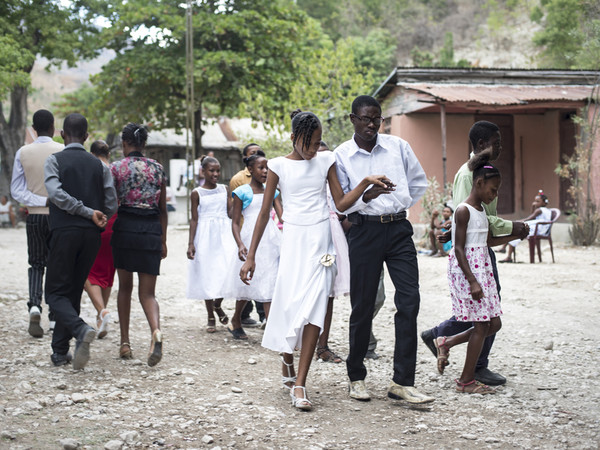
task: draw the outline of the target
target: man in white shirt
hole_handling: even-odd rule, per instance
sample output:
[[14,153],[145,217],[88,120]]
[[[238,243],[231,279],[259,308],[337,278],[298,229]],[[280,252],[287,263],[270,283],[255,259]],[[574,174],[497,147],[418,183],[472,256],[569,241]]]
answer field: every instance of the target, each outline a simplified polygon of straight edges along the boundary
[[350,288],[352,311],[350,318],[350,350],[346,363],[350,380],[349,393],[351,398],[364,401],[371,400],[364,381],[367,373],[364,361],[368,348],[375,302],[380,275],[385,262],[396,291],[394,299],[397,311],[395,315],[395,343],[393,380],[388,390],[388,397],[418,404],[432,402],[435,398],[424,395],[414,388],[417,344],[417,318],[420,302],[417,255],[412,239],[413,231],[412,226],[406,218],[406,211],[422,197],[427,187],[426,175],[408,143],[396,136],[377,134],[383,120],[379,103],[371,96],[359,96],[353,102],[350,117],[355,132],[352,138],[339,146],[335,151],[338,178],[344,192],[350,191],[366,176],[372,173],[385,174],[395,185],[394,192],[375,186],[365,192],[362,197],[346,212],[352,225],[348,233],[349,252],[351,271]]
[[[29,286],[29,299],[28,306],[30,319],[28,331],[32,337],[43,337],[43,330],[40,324],[42,307],[41,302],[43,294],[43,278],[48,256],[48,250],[47,243],[50,235],[48,218],[49,218],[48,197],[44,181],[44,164],[48,156],[63,149],[63,145],[51,140],[54,133],[54,115],[48,110],[37,110],[33,116],[33,127],[38,136],[34,143],[21,147],[16,153],[14,162],[11,185],[11,194],[14,199],[27,207],[28,211],[26,222],[26,228],[28,248],[28,261],[30,266],[28,270]],[[53,318],[49,313],[52,328]]]

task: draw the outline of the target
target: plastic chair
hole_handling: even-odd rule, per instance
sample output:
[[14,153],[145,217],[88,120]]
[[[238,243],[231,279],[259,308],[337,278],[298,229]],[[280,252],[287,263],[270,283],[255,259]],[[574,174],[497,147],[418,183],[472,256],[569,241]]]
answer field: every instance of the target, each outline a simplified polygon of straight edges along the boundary
[[[534,234],[528,237],[529,242],[530,256],[530,263],[535,263],[535,249],[537,246],[537,250],[539,262],[542,262],[540,243],[541,243],[541,240],[548,240],[550,247],[552,258],[553,264],[555,261],[553,251],[553,247],[551,233],[552,224],[557,221],[561,214],[560,210],[556,208],[551,208],[551,221],[547,222],[539,222],[535,224]],[[548,229],[547,234],[543,235],[538,235],[538,227],[541,225],[549,225]]]

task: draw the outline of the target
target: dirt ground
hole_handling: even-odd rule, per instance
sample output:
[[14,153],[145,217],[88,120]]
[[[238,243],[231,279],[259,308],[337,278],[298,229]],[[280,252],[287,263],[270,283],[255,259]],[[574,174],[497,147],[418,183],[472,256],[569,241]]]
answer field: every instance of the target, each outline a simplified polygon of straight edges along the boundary
[[[432,355],[419,339],[416,386],[437,399],[430,406],[416,407],[386,397],[392,370],[393,338],[393,288],[388,278],[386,284],[387,302],[374,323],[381,359],[366,362],[369,372],[366,383],[374,399],[366,404],[348,398],[345,364],[313,363],[306,389],[315,406],[311,413],[292,409],[287,391],[281,388],[279,356],[260,347],[261,330],[247,329],[250,339],[246,344],[234,341],[222,325],[214,335],[205,333],[206,314],[202,303],[185,299],[187,229],[169,230],[169,256],[163,263],[157,287],[166,352],[160,365],[150,369],[145,362],[150,340],[149,328],[138,302],[132,304],[132,344],[135,360],[121,361],[118,357],[118,325],[114,324],[106,339],[93,342],[91,360],[83,371],[54,367],[50,361],[50,336],[35,340],[27,334],[27,262],[25,229],[0,230],[0,448],[16,449],[75,448],[240,448],[377,449],[402,448],[599,448],[600,435],[600,346],[597,333],[600,314],[598,306],[600,249],[559,246],[555,250],[556,264],[551,264],[549,249],[543,252],[544,263],[529,265],[527,248],[518,248],[518,263],[500,265],[505,323],[495,342],[490,367],[508,377],[508,383],[491,396],[457,394],[453,390],[453,379],[460,375],[465,349],[453,349],[446,375],[438,376]],[[419,332],[450,316],[445,259],[420,255],[421,305]],[[337,299],[330,346],[344,357],[348,352],[349,299]],[[92,324],[95,312],[84,293],[82,316]],[[234,301],[224,301],[225,309],[231,316]],[[110,306],[116,317],[115,291]],[[46,309],[42,323],[47,330]]]

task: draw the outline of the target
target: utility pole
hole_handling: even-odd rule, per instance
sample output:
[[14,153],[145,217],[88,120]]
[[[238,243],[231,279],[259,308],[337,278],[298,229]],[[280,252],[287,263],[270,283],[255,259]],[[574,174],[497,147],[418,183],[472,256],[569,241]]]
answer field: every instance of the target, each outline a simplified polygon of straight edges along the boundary
[[[192,0],[187,0],[186,17],[186,86],[185,90],[186,98],[186,148],[187,176],[186,184],[187,188],[187,220],[189,224],[191,217],[190,215],[191,211],[191,192],[195,186],[195,171],[196,149],[194,143],[195,130],[194,111],[194,69],[193,46],[192,11]],[[189,173],[190,169],[192,173]]]

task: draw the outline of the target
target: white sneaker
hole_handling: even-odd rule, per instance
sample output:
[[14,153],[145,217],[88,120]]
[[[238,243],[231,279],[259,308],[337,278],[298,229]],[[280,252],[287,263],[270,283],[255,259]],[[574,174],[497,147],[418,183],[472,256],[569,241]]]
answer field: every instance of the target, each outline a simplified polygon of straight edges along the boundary
[[44,332],[40,324],[41,320],[41,313],[40,309],[36,306],[31,306],[29,313],[29,326],[28,330],[29,334],[33,337],[39,338],[43,337]]

